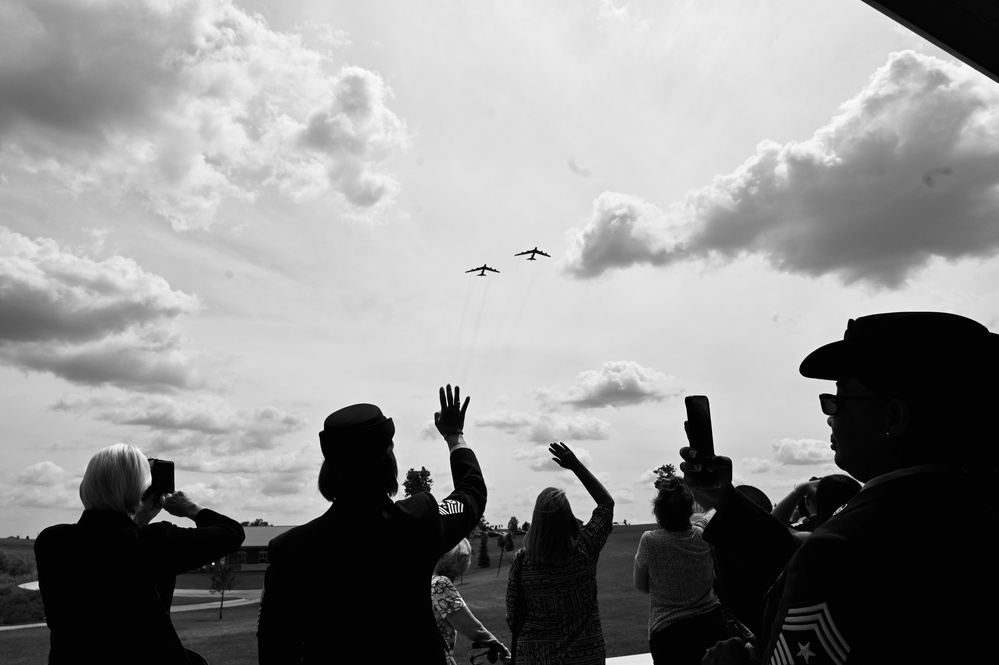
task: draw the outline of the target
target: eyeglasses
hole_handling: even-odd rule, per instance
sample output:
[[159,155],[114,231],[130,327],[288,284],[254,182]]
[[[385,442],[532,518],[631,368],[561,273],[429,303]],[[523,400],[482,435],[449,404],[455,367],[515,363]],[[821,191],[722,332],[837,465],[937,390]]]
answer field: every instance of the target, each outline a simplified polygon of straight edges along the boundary
[[888,398],[877,396],[836,395],[825,393],[819,395],[821,409],[823,413],[828,416],[834,415],[837,410],[837,400],[883,400]]

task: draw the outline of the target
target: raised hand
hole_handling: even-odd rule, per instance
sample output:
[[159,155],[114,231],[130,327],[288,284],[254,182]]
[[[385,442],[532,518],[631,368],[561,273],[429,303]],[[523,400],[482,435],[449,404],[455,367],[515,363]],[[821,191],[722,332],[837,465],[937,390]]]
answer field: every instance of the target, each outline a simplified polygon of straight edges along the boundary
[[189,498],[182,492],[178,492],[163,495],[163,506],[170,514],[180,517],[186,517],[193,519],[202,508]]
[[442,436],[446,437],[453,434],[463,434],[463,430],[465,415],[470,398],[466,397],[464,402],[459,409],[458,405],[460,401],[460,388],[456,385],[452,393],[452,386],[448,385],[439,389],[441,409],[434,414],[435,424]]
[[569,470],[575,470],[581,467],[582,463],[578,459],[573,451],[567,447],[563,442],[551,443],[549,447],[549,451],[553,456],[553,460],[562,467]]
[[151,485],[143,494],[140,500],[140,504],[132,517],[135,522],[140,528],[148,524],[160,511],[163,507],[163,495],[155,492]]
[[684,481],[698,502],[707,508],[714,508],[721,509],[734,490],[732,483],[733,468],[731,458],[716,455],[706,460],[698,458],[698,453],[694,448],[685,447],[680,449],[680,455],[683,460],[679,468],[684,474]]

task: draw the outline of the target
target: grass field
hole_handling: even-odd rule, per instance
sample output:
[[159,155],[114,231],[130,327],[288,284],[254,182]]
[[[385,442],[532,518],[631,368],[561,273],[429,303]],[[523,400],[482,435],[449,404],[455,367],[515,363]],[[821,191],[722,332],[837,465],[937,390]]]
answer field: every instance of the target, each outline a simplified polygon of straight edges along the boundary
[[[601,555],[598,571],[599,606],[608,657],[647,652],[648,597],[632,589],[632,566],[639,538],[648,525],[615,526]],[[224,609],[224,619],[218,619],[217,609],[174,613],[172,620],[184,645],[204,655],[212,665],[245,665],[257,661],[255,633],[257,614],[257,604]],[[497,578],[497,555],[494,548],[491,552],[493,567],[484,569],[472,568],[458,588],[469,607],[485,626],[509,646],[510,634],[505,622],[505,592],[509,560],[504,561]],[[48,628],[42,627],[0,632],[0,663],[7,665],[43,665],[47,662],[48,644]],[[185,575],[178,578],[178,588],[203,588],[205,575]],[[459,635],[455,656],[458,663],[467,663],[471,651],[469,642]],[[252,588],[259,574],[243,574],[237,588]],[[391,630],[386,628],[386,637],[391,640]]]

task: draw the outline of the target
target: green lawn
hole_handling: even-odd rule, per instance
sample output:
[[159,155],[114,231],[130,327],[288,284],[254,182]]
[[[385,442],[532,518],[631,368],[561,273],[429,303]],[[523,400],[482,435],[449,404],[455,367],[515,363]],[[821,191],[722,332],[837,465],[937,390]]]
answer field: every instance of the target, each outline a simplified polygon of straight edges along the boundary
[[[646,525],[615,526],[601,555],[598,571],[599,603],[608,657],[647,652],[648,597],[632,589],[631,578],[634,555],[642,532],[650,527]],[[177,613],[173,615],[173,622],[185,646],[203,654],[212,665],[244,665],[257,662],[255,632],[258,605],[253,604],[225,609],[223,620],[217,619],[217,609]],[[498,556],[494,544],[491,553],[493,567],[485,569],[472,568],[457,589],[483,624],[509,646],[510,634],[505,622],[505,592],[509,560],[504,561],[497,578]],[[0,663],[7,665],[43,665],[47,662],[48,644],[48,629],[43,627],[0,633]],[[458,663],[468,663],[469,641],[459,635],[455,655]],[[178,588],[206,588],[196,585],[205,580],[189,575],[178,578]],[[246,575],[240,582],[250,584],[257,575]]]

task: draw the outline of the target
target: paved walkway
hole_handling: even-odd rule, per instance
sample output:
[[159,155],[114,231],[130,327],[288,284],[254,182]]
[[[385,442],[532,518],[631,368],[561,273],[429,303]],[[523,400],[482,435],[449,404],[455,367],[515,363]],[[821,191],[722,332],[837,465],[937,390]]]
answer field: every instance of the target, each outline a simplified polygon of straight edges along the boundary
[[[215,600],[207,600],[213,596],[208,590],[184,589],[175,589],[174,597],[192,597],[197,598],[204,597],[207,601],[203,603],[193,603],[171,607],[171,613],[211,609],[217,610],[219,606],[218,596],[214,595]],[[222,608],[229,608],[259,602],[261,590],[234,590],[226,593],[226,598]],[[38,623],[24,624],[9,626],[0,626],[0,632],[13,630],[46,627],[47,623]],[[18,585],[22,588],[33,590],[38,590],[38,581]]]

